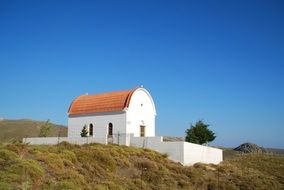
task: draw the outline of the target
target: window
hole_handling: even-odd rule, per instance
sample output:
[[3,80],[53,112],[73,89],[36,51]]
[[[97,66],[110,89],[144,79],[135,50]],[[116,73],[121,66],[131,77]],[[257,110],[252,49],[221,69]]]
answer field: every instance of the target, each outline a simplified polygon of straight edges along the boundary
[[93,124],[90,124],[89,127],[89,136],[93,136]]
[[112,136],[113,134],[113,124],[111,123],[109,123],[108,128],[108,136]]
[[140,135],[141,137],[145,137],[145,126],[142,126],[141,124],[140,129]]

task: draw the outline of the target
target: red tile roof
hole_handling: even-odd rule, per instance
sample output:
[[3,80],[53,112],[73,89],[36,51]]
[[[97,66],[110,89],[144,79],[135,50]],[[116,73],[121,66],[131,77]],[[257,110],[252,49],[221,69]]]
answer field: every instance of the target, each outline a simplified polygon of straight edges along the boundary
[[68,114],[71,115],[90,114],[94,113],[109,112],[122,111],[123,109],[128,107],[132,95],[136,88],[135,89],[120,91],[106,93],[89,95],[82,95],[76,98],[71,104],[68,111]]

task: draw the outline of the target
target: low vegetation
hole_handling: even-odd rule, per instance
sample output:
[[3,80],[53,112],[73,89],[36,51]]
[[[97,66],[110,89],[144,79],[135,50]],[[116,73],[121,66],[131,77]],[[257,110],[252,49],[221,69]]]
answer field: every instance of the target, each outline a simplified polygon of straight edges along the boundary
[[184,167],[167,159],[167,155],[163,155],[147,149],[143,149],[113,145],[90,144],[81,146],[64,143],[54,146],[41,145],[39,146],[17,143],[11,144],[0,144],[0,189],[90,189],[111,189],[115,190],[124,189],[150,189],[156,190],[167,189],[272,189],[284,189],[284,157],[279,155],[265,154],[237,154],[228,158],[218,166],[214,165],[197,164],[191,167]]

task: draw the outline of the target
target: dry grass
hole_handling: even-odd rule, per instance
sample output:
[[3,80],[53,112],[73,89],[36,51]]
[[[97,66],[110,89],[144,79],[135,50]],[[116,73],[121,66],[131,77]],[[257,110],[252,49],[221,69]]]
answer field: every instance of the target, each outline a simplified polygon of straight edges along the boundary
[[275,155],[262,154],[254,155],[238,155],[229,158],[218,166],[212,165],[197,164],[191,167],[185,167],[166,159],[167,155],[162,155],[151,150],[113,145],[106,145],[94,144],[79,146],[66,143],[62,143],[57,146],[36,146],[20,144],[0,144],[0,189],[110,189],[118,190],[121,189],[150,189],[156,190],[171,189],[219,189],[251,189],[283,189],[284,185],[284,157]]

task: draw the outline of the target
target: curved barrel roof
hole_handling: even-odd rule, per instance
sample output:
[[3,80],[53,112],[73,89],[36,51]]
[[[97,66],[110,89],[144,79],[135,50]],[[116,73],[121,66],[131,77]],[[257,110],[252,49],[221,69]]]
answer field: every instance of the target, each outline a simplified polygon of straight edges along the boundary
[[106,112],[110,112],[121,111],[128,107],[132,95],[137,88],[133,89],[127,90],[98,94],[88,95],[82,95],[74,99],[69,108],[68,113],[70,115],[75,115],[88,114]]

